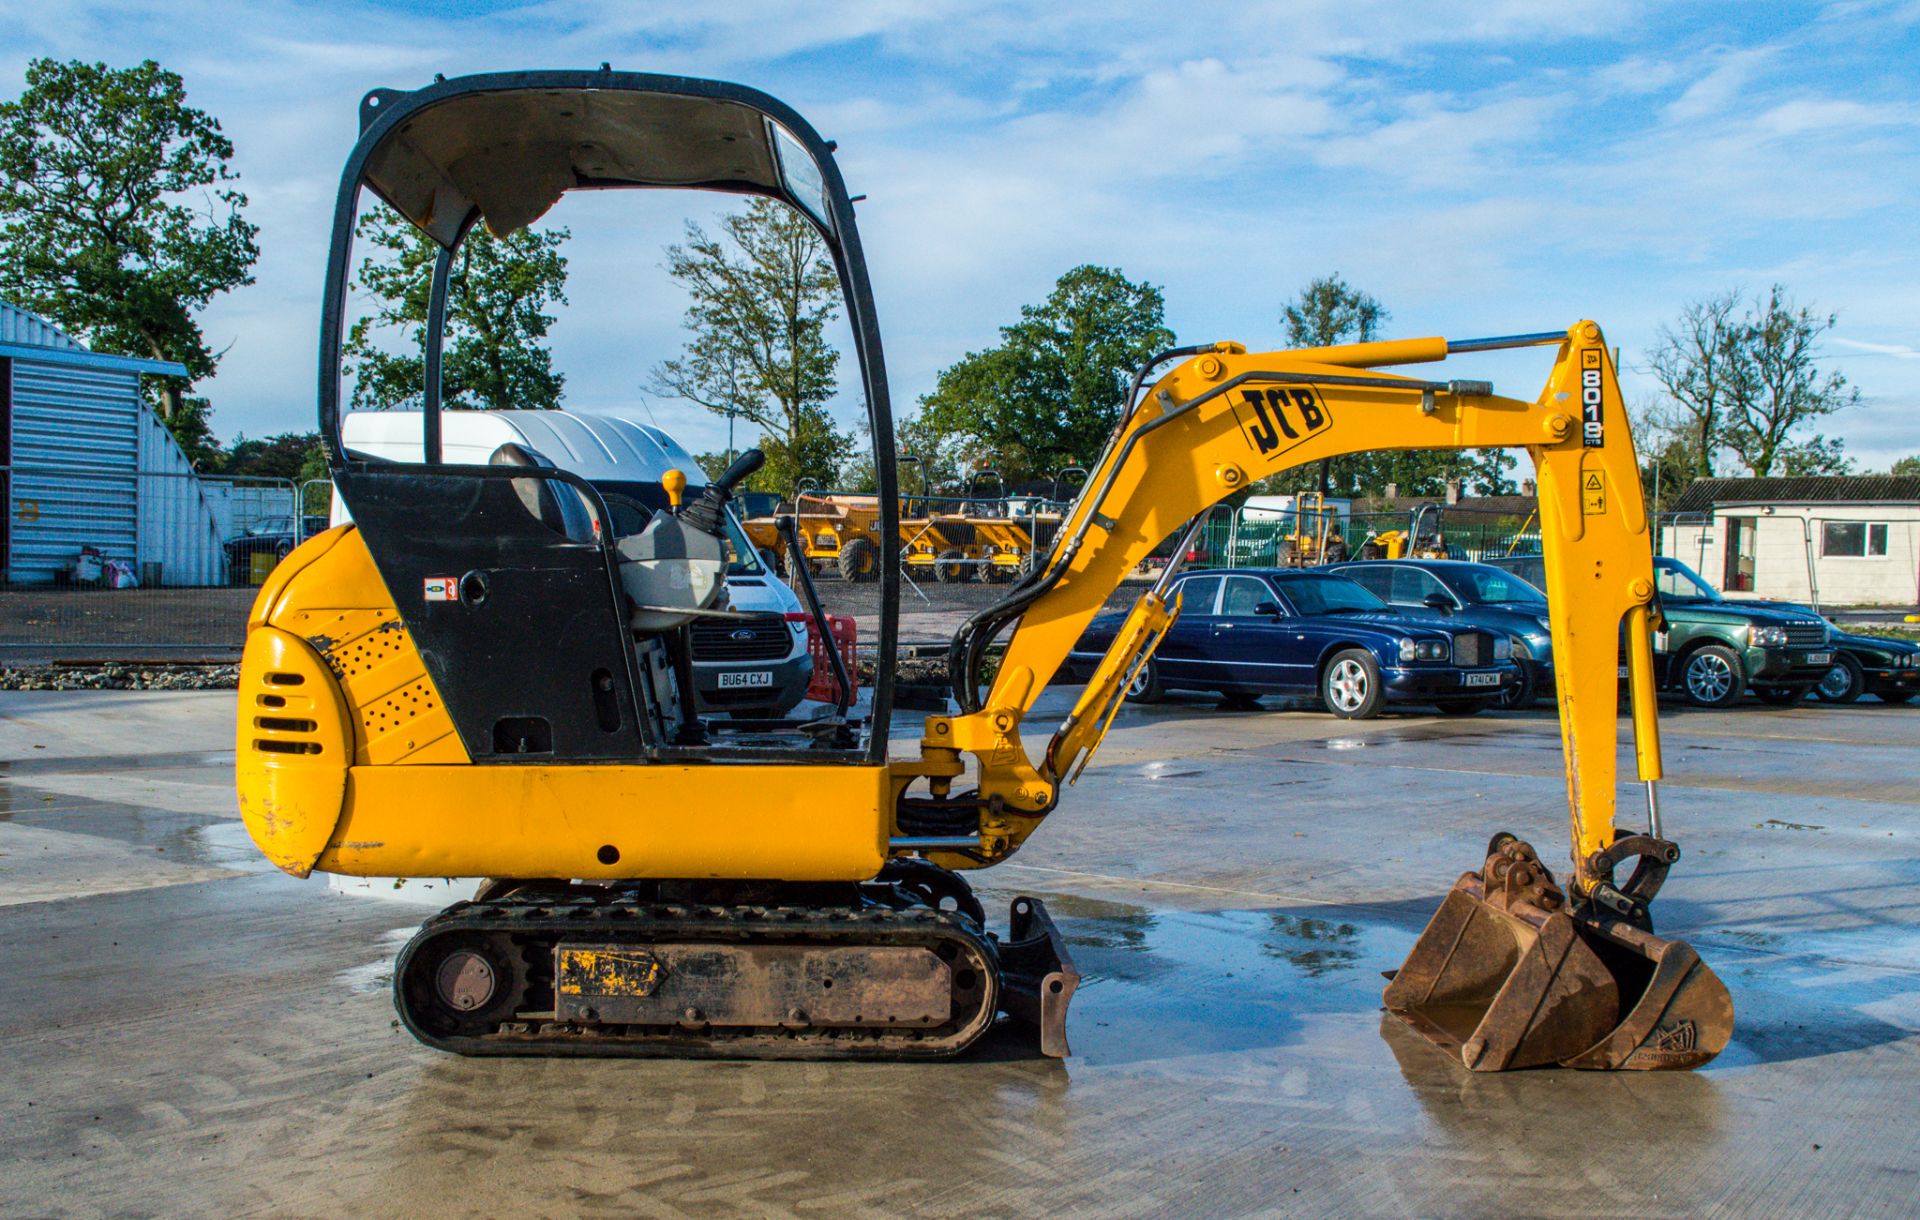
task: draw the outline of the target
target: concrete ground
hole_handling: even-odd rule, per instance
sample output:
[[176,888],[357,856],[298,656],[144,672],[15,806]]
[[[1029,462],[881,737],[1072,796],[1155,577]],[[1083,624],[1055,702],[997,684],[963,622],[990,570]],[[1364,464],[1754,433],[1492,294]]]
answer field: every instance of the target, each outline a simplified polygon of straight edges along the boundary
[[386,988],[392,957],[426,908],[296,881],[265,868],[232,815],[230,693],[0,693],[0,1214],[685,1215],[1387,1214],[1912,1215],[1920,1198],[1920,712],[1877,704],[1667,715],[1666,823],[1688,851],[1655,908],[1663,933],[1689,939],[1731,986],[1739,1016],[1734,1045],[1706,1070],[1688,1074],[1467,1073],[1378,1012],[1379,971],[1396,966],[1453,876],[1476,864],[1490,830],[1512,827],[1563,859],[1566,835],[1557,730],[1546,712],[1451,721],[1407,713],[1356,726],[1298,710],[1227,714],[1198,701],[1124,711],[1107,748],[1024,853],[983,878],[998,908],[1017,890],[1046,896],[1088,977],[1072,1010],[1073,1058],[1043,1061],[1009,1028],[967,1059],[940,1065],[462,1060],[422,1049],[395,1025]]

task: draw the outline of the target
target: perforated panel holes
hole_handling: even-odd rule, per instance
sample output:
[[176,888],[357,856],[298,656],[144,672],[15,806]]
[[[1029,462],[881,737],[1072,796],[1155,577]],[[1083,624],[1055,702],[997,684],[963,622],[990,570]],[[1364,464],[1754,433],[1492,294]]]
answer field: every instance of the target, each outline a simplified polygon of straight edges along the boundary
[[399,727],[434,709],[435,705],[425,681],[421,680],[368,708],[364,722],[369,733],[385,732]]

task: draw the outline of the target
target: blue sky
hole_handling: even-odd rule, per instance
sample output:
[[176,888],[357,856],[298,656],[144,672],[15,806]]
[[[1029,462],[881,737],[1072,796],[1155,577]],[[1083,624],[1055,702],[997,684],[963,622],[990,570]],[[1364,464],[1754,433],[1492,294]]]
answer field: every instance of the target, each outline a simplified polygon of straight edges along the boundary
[[[1782,281],[1798,298],[1840,315],[1827,355],[1863,391],[1866,405],[1829,422],[1867,469],[1920,448],[1920,2],[1742,3],[1312,0],[1267,4],[996,3],[989,0],[849,0],[815,7],[744,0],[697,6],[578,0],[515,4],[173,0],[166,4],[0,0],[0,91],[14,92],[27,58],[39,54],[129,63],[150,55],[185,75],[192,99],[224,121],[262,238],[258,281],[207,311],[206,328],[227,356],[209,391],[219,432],[259,434],[311,428],[315,334],[331,196],[367,88],[420,86],[438,72],[598,65],[733,78],[780,95],[841,144],[840,162],[856,194],[901,414],[955,356],[982,346],[1070,265],[1097,261],[1162,286],[1179,336],[1277,345],[1279,305],[1309,278],[1335,269],[1388,304],[1391,334],[1479,334],[1555,328],[1590,315],[1624,348],[1630,401],[1654,392],[1632,368],[1687,299]],[[574,277],[553,338],[572,407],[633,410],[648,366],[679,349],[681,303],[660,276],[660,246],[678,236],[684,200],[620,195],[564,202],[551,219],[572,226]],[[716,447],[724,427],[693,409],[654,398],[647,407],[694,448]],[[1531,398],[1543,369],[1506,359],[1488,365],[1503,390]]]

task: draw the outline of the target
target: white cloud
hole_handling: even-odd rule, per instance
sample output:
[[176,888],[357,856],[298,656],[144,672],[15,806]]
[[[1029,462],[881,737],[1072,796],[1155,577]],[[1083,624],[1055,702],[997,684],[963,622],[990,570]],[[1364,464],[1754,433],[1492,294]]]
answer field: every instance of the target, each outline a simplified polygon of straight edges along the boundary
[[1729,51],[1721,54],[1709,69],[1685,89],[1679,97],[1664,108],[1664,118],[1671,123],[1687,123],[1723,114],[1734,107],[1755,75],[1776,53],[1774,48],[1764,47],[1741,51]]
[[1875,343],[1843,338],[1834,338],[1834,343],[1861,353],[1883,355],[1902,360],[1920,360],[1920,349],[1904,344]]

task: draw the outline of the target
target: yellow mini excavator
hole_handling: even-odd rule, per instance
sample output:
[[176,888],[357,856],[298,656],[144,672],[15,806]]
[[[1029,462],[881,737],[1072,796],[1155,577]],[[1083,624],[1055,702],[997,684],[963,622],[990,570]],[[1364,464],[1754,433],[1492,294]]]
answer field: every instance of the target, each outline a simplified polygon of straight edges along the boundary
[[[1066,1008],[1079,976],[1042,902],[1016,898],[1007,932],[995,934],[962,874],[1008,859],[1044,821],[1102,740],[1127,685],[1179,612],[1167,578],[1141,597],[1094,676],[1038,756],[1028,753],[1024,722],[1090,619],[1143,556],[1177,533],[1182,556],[1209,508],[1255,481],[1337,454],[1379,449],[1526,447],[1537,470],[1574,849],[1564,889],[1524,841],[1500,834],[1478,870],[1461,876],[1386,993],[1385,1005],[1475,1071],[1553,1063],[1595,1068],[1687,1068],[1709,1060],[1731,1036],[1727,990],[1685,945],[1655,937],[1648,907],[1679,850],[1662,836],[1653,785],[1660,775],[1649,637],[1654,588],[1638,470],[1607,346],[1598,325],[1466,343],[1434,338],[1260,354],[1226,342],[1168,350],[1139,370],[1107,446],[1038,565],[957,634],[949,660],[959,713],[931,717],[909,758],[889,755],[901,533],[887,380],[855,215],[829,144],[778,100],[735,84],[605,71],[483,75],[367,95],[338,196],[322,319],[318,422],[350,523],[307,541],[273,572],[251,612],[240,685],[237,784],[245,824],[264,855],[289,874],[486,878],[478,894],[429,919],[396,961],[395,1000],[405,1026],[430,1046],[466,1054],[932,1057],[961,1053],[1004,1012],[1037,1025],[1044,1053],[1066,1053]],[[865,701],[843,700],[812,719],[736,726],[697,717],[689,674],[692,625],[732,620],[723,534],[730,491],[760,460],[752,451],[715,480],[691,470],[623,489],[618,515],[594,484],[525,446],[504,445],[483,465],[442,461],[440,355],[450,264],[472,224],[506,235],[534,221],[573,189],[695,188],[779,199],[810,220],[837,265],[876,451],[879,507],[880,669]],[[372,194],[438,245],[429,294],[420,461],[386,461],[342,447],[340,359],[356,216]],[[1545,389],[1531,402],[1496,396],[1488,383],[1379,372],[1467,351],[1530,345],[1555,353]],[[1644,833],[1616,828],[1617,678],[1623,639],[1649,824]],[[822,618],[794,530],[784,533],[809,613]],[[980,681],[990,645],[1011,630],[990,684]]]

